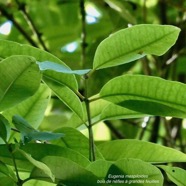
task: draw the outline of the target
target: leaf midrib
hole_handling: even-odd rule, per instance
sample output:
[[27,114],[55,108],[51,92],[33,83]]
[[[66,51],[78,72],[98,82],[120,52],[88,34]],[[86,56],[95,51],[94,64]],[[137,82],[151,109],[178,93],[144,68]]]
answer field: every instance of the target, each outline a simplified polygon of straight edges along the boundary
[[[134,52],[139,51],[143,48],[149,45],[152,45],[150,44],[157,42],[155,41],[159,42],[159,41],[163,39],[161,38],[168,37],[166,36],[170,35],[175,32],[175,30],[171,32],[170,32],[167,34],[163,36],[158,39],[154,40],[153,41],[146,44],[140,47],[134,49],[122,54],[123,55],[118,55],[117,57],[110,59],[99,65],[94,69],[99,69],[99,68],[107,63],[111,63],[110,62],[123,57],[125,55],[127,55],[131,53],[136,53]],[[145,56],[140,55],[143,57]]]

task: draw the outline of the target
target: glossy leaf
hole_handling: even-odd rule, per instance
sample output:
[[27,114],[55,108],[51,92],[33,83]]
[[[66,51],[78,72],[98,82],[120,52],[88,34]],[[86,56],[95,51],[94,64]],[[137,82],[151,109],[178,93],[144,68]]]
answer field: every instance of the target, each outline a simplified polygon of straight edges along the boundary
[[159,165],[158,167],[165,171],[169,179],[178,186],[185,186],[186,170],[182,169],[183,168],[173,167],[163,165]]
[[48,61],[43,61],[45,62],[40,62],[36,63],[38,64],[41,71],[51,70],[53,71],[62,73],[67,74],[85,75],[86,74],[90,71],[90,69],[82,70],[72,70],[68,68],[63,65]]
[[50,169],[47,165],[42,162],[38,161],[31,157],[31,155],[20,149],[17,149],[17,151],[18,151],[31,163],[46,175],[54,182],[55,181],[55,177],[52,173]]
[[[163,146],[148,142],[136,140],[132,140],[127,139],[123,140],[116,140],[108,142],[103,143],[98,146],[98,148],[102,154],[105,159],[109,161],[116,161],[123,158],[129,158],[140,159],[147,162],[157,163],[174,162],[186,162],[186,155],[183,153],[177,150]],[[113,151],[112,152],[112,153],[109,152]]]
[[100,43],[96,51],[94,60],[93,69],[95,70],[109,67],[116,66],[130,62],[141,58],[148,54],[158,55],[158,56],[162,55],[173,45],[174,45],[179,35],[180,29],[176,27],[167,25],[155,25],[141,24],[143,25],[138,25],[127,28],[119,31],[113,34]]
[[40,132],[32,127],[25,119],[18,115],[14,115],[12,119],[12,121],[18,130],[20,131],[21,135],[21,140],[23,143],[24,145],[25,141],[27,144],[29,141],[36,140],[51,140],[58,139],[65,136],[63,135],[65,134],[60,133],[44,132]]
[[[33,57],[39,62],[46,61],[48,60],[53,62],[58,63],[65,66],[65,68],[69,68],[66,64],[59,59],[53,55],[47,52],[29,45],[21,44],[15,42],[4,40],[0,40],[0,48],[1,58],[6,58],[13,55],[27,55]],[[74,75],[65,74],[61,74],[60,82],[68,86],[74,90],[76,90],[78,87],[76,79]],[[44,73],[47,77],[48,73],[49,72]],[[55,77],[54,78],[55,80]]]
[[[97,184],[97,177],[89,171],[75,163],[68,159],[62,157],[48,156],[42,159],[42,161],[48,165],[54,174],[56,179],[56,182],[59,183],[65,184],[69,186],[77,186],[75,185],[81,186],[88,185],[92,186],[96,186]],[[45,174],[37,169],[34,169],[31,174],[31,179],[32,177],[34,178],[47,180],[47,178]]]
[[10,135],[10,129],[11,131],[10,125],[7,119],[1,114],[0,115],[0,137],[4,140],[2,141],[7,142],[8,139]]
[[183,118],[185,117],[186,99],[185,90],[186,92],[186,85],[181,83],[165,80],[157,77],[138,75],[125,75],[115,78],[110,81],[104,86],[100,92],[101,98],[119,105],[126,108],[142,113],[152,115],[167,116],[171,116]]
[[12,56],[1,61],[0,64],[0,77],[1,81],[0,90],[0,111],[4,110],[13,106],[28,98],[34,94],[37,90],[39,87],[41,79],[41,75],[38,66],[35,62],[34,58],[27,56]]
[[3,112],[3,114],[9,121],[10,122],[12,121],[12,117],[17,114],[18,115],[22,116],[24,118],[30,123],[32,127],[37,128],[38,128],[42,121],[43,120],[45,111],[48,105],[50,99],[51,93],[50,89],[45,85],[43,84],[41,84],[39,88],[35,94],[31,97],[26,100],[7,110]]

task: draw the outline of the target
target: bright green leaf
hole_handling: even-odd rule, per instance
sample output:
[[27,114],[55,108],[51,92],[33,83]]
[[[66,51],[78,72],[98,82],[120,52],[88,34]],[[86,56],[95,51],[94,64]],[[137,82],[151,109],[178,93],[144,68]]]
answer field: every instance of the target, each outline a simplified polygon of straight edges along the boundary
[[163,165],[159,165],[158,167],[164,170],[166,173],[169,179],[178,186],[185,186],[186,170],[176,167],[172,167]]
[[[14,55],[27,55],[35,58],[38,62],[47,61],[51,61],[63,65],[67,68],[69,68],[66,64],[59,59],[53,55],[47,52],[29,45],[21,44],[15,42],[4,40],[0,40],[0,56],[1,58],[5,58]],[[60,82],[74,90],[77,90],[78,87],[76,79],[74,75],[68,74],[61,74]],[[44,75],[48,76],[48,72],[46,70],[46,74],[44,71]],[[16,67],[15,69],[17,69]]]
[[147,116],[149,114],[145,114],[141,112],[140,113],[140,109],[137,113],[136,111],[125,108],[111,103],[112,104],[108,104],[108,106],[103,109],[100,116],[100,120],[108,120],[121,119],[138,118]]
[[175,162],[186,162],[186,155],[183,153],[177,150],[163,146],[156,144],[148,142],[136,140],[132,140],[127,139],[123,140],[116,140],[108,142],[103,143],[98,146],[98,148],[102,154],[105,159],[109,161],[116,161],[120,159],[127,158],[141,159],[142,160],[148,162],[156,163]]
[[38,161],[33,158],[32,157],[31,155],[20,149],[17,149],[17,151],[21,153],[27,160],[40,170],[48,177],[54,182],[55,181],[55,177],[52,173],[50,169],[45,163]]
[[[61,77],[61,73],[57,73],[53,71],[50,71],[51,75],[52,76],[46,76],[44,75],[43,79],[44,81],[48,86],[56,95],[61,101],[62,101],[83,121],[84,116],[83,107],[82,109],[82,104],[79,98],[71,89],[66,86],[62,85],[60,81]],[[56,78],[53,78],[54,77]]]
[[4,110],[13,106],[28,98],[34,94],[39,87],[41,79],[41,75],[39,70],[38,65],[36,65],[34,58],[27,56],[12,56],[1,61],[0,64],[0,77],[1,81],[0,90],[0,111]]
[[10,135],[10,129],[11,131],[10,125],[7,119],[1,114],[0,115],[0,136],[3,140],[5,143],[7,141]]
[[93,162],[87,167],[88,170],[92,172],[98,177],[100,181],[105,182],[106,184],[111,186],[115,184],[127,185],[131,185],[136,186],[134,185],[148,186],[153,183],[153,185],[158,186],[163,185],[163,177],[160,171],[154,166],[150,164],[137,159],[132,159],[128,158],[130,159],[121,159],[113,163],[109,162],[111,161],[100,160]]
[[81,70],[72,70],[68,68],[63,65],[48,61],[43,61],[45,62],[40,62],[36,63],[38,64],[41,71],[51,70],[53,71],[62,73],[67,74],[71,74],[82,75],[87,74],[90,70],[91,69]]
[[[83,186],[87,185],[92,186],[96,186],[97,184],[97,177],[89,171],[72,161],[66,158],[60,157],[50,156],[48,156],[44,158],[41,161],[48,165],[54,174],[56,179],[56,182],[62,183],[69,186]],[[32,177],[34,178],[48,180],[45,174],[37,169],[34,169],[31,174],[31,179]]]
[[108,82],[102,89],[100,93],[101,98],[119,105],[126,108],[142,113],[151,115],[168,116],[172,116],[177,117],[184,118],[186,113],[185,108],[186,110],[186,85],[181,83],[165,80],[157,77],[138,75],[122,75],[124,76],[117,77]]
[[[55,131],[57,132],[64,133],[65,135],[65,137],[60,139],[62,140],[58,142],[58,145],[69,148],[77,152],[78,152],[84,156],[88,159],[89,159],[89,141],[82,133],[77,130],[73,128],[68,127],[64,127]],[[102,155],[96,147],[95,149],[95,153],[96,159],[103,159],[103,157]]]
[[174,26],[164,25],[155,25],[141,24],[143,25],[138,25],[127,28],[119,31],[113,34],[100,43],[96,51],[94,61],[93,68],[95,70],[109,67],[116,66],[130,62],[141,58],[148,54],[158,55],[159,56],[164,54],[170,47],[174,45],[176,41],[180,31],[180,29]]
[[99,180],[105,179],[104,180],[106,181],[108,179],[107,176],[110,166],[111,168],[112,162],[107,161],[103,160],[97,160],[95,161],[90,163],[86,168],[86,169],[90,171],[99,178]]
[[48,105],[49,99],[50,101],[51,92],[49,88],[46,85],[42,84],[41,84],[39,88],[35,94],[31,97],[26,100],[7,110],[3,112],[3,114],[11,123],[13,115],[19,115],[26,119],[31,125],[32,127],[37,128],[38,128],[42,121],[44,116],[45,111]]
[[126,183],[129,183],[134,186],[142,185],[143,186],[148,186],[152,184],[152,185],[157,186],[163,186],[163,176],[158,168],[150,164],[140,160],[134,159],[128,158],[130,159],[121,159],[114,163],[114,166],[111,166],[109,173],[113,175],[117,175],[122,173],[125,173],[125,180],[129,181]]

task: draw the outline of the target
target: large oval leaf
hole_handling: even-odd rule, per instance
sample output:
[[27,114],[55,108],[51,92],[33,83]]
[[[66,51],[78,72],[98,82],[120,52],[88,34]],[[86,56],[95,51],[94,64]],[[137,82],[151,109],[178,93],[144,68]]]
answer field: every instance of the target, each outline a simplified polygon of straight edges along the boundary
[[174,45],[180,31],[180,29],[176,27],[167,25],[149,25],[141,24],[143,25],[138,25],[127,28],[119,31],[113,34],[100,43],[96,51],[94,60],[93,69],[100,69],[119,65],[123,64],[139,59],[143,57],[147,54],[162,55],[173,45]]
[[[136,140],[131,140],[125,139],[127,140],[116,140],[108,142],[103,143],[98,146],[98,148],[106,160],[111,161],[116,161],[123,158],[129,158],[140,159],[147,162],[159,163],[172,162],[186,162],[186,155],[183,153],[177,150],[159,145],[148,142]],[[109,152],[113,151],[112,152],[112,153]]]
[[138,75],[124,75],[113,79],[106,84],[102,89],[100,93],[101,98],[102,98],[119,105],[132,110],[146,114],[152,115],[167,116],[172,116],[177,117],[184,118],[186,113],[186,85],[181,83],[165,80],[157,77]]
[[0,87],[0,111],[4,110],[13,106],[28,98],[34,94],[37,90],[39,87],[41,79],[41,75],[38,66],[35,62],[34,58],[27,56],[13,56],[5,59],[0,62],[0,78],[1,82]]

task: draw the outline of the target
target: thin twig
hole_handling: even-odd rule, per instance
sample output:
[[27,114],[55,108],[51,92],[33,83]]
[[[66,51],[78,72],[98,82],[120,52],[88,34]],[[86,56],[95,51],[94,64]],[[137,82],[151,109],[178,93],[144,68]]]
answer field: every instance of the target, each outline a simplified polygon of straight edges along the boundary
[[36,43],[30,36],[23,28],[16,20],[13,16],[12,14],[8,13],[8,11],[2,6],[0,6],[0,11],[4,17],[5,16],[8,20],[12,21],[12,22],[14,25],[25,38],[32,46],[38,47],[38,45]]
[[42,39],[42,35],[38,30],[34,22],[31,17],[27,12],[26,9],[26,5],[25,3],[21,3],[17,0],[16,1],[16,2],[18,6],[20,11],[22,12],[23,16],[25,19],[27,23],[31,29],[33,33],[37,38],[44,50],[48,51],[48,49],[45,44],[43,40]]

